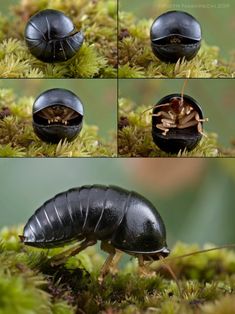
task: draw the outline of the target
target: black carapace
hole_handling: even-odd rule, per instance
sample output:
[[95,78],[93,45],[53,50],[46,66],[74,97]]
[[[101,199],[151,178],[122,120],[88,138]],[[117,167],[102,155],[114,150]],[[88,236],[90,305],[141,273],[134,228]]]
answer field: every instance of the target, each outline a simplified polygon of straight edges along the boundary
[[[101,247],[110,254],[103,268],[102,273],[105,274],[116,253],[116,250],[123,251],[128,254],[138,257],[141,264],[144,260],[156,260],[162,257],[166,257],[170,252],[166,243],[166,232],[164,223],[160,215],[152,203],[138,193],[115,186],[92,185],[88,185],[66,191],[59,194],[47,201],[40,207],[36,211],[30,218],[25,226],[21,240],[27,245],[44,248],[50,248],[60,246],[73,241],[84,241],[76,248],[69,252],[69,256],[74,255],[78,253],[87,247],[94,244],[99,240],[101,241]],[[57,260],[64,259],[64,253]]]
[[59,62],[66,61],[72,58],[78,51],[82,45],[84,40],[84,36],[82,31],[78,31],[72,21],[62,12],[55,10],[50,9],[46,9],[39,12],[32,16],[28,22],[25,28],[25,33],[24,35],[26,43],[31,53],[38,59],[44,62],[52,63],[53,62]]

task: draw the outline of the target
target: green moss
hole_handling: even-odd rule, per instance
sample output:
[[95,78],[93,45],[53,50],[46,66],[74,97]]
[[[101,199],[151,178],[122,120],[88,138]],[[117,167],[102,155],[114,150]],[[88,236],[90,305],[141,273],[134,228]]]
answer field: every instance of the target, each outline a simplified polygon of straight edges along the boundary
[[196,78],[200,77],[207,78],[234,77],[235,73],[235,58],[232,59],[231,62],[227,62],[221,59],[219,53],[219,48],[215,46],[209,46],[204,40],[198,54],[192,61],[178,60],[176,64],[170,64],[162,62],[156,57],[154,55],[152,51],[149,36],[149,31],[153,20],[138,20],[133,14],[124,12],[119,12],[119,67],[118,76],[121,78],[139,78],[144,77],[167,78],[192,78],[190,77]]
[[[174,257],[196,251],[200,248],[196,245],[188,245],[181,243],[176,244],[169,260],[165,260],[176,273],[182,293],[180,294],[175,282],[171,279],[162,262],[155,262],[150,265],[148,275],[140,275],[135,258],[116,274],[109,274],[101,284],[97,283],[98,271],[104,260],[94,245],[75,257],[71,257],[65,265],[55,266],[50,266],[50,257],[61,252],[64,248],[45,250],[24,246],[18,239],[18,234],[22,234],[22,228],[5,228],[0,233],[0,314],[67,313],[128,313],[134,314],[139,313],[194,314],[216,314],[233,313],[235,298],[234,290],[235,286],[235,252],[227,249],[203,253],[185,258],[171,259]],[[212,245],[205,245],[205,250]]]
[[172,154],[168,154],[160,150],[153,141],[151,131],[151,109],[152,105],[145,105],[137,106],[130,100],[123,98],[119,100],[119,120],[118,143],[118,154],[124,157],[166,157],[170,156],[187,157],[213,157],[222,156],[219,150],[217,139],[217,134],[213,133],[206,133],[206,138],[205,135],[193,151],[189,152],[186,151],[180,152],[176,155]]
[[[116,77],[117,59],[117,42],[116,38],[117,34],[116,1],[112,0],[101,0],[97,1],[81,0],[71,0],[67,1],[59,0],[33,0],[28,1],[22,0],[20,4],[14,7],[13,12],[14,18],[8,22],[6,18],[0,15],[0,75],[5,78],[32,77],[37,78],[48,77],[55,78],[70,77],[74,78],[109,77]],[[85,34],[85,42],[75,57],[65,62],[52,64],[44,63],[38,60],[30,54],[23,39],[24,29],[29,17],[39,11],[47,8],[56,9],[61,11],[70,16],[78,29],[82,29]]]
[[31,114],[33,101],[33,97],[24,97],[17,99],[12,90],[6,89],[0,89],[0,157],[7,157],[78,157],[103,156],[112,156],[116,155],[115,141],[112,139],[108,142],[99,137],[97,126],[84,124],[82,131],[76,139],[70,143],[65,140],[60,142],[57,144],[50,144],[42,142],[35,134],[32,127],[32,118]]

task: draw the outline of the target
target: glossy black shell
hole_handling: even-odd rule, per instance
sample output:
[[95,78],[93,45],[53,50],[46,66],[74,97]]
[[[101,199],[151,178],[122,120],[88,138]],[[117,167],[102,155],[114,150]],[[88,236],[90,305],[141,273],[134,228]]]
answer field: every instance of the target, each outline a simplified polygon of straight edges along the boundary
[[[175,63],[180,58],[185,57],[187,61],[194,58],[200,48],[201,42],[201,28],[199,22],[191,15],[185,12],[177,11],[169,11],[159,16],[152,24],[150,32],[151,44],[153,52],[161,61]],[[170,43],[174,39],[181,42]]]
[[[166,135],[161,134],[163,131],[157,128],[155,124],[160,123],[160,117],[152,116],[152,135],[154,143],[162,150],[168,153],[177,154],[180,150],[182,151],[186,148],[187,152],[193,150],[198,144],[202,137],[202,134],[197,131],[197,126],[193,126],[188,128],[182,129],[174,128],[170,128]],[[163,104],[169,103],[172,97],[181,97],[181,94],[177,93],[171,94],[166,96],[159,100],[154,108],[152,113],[156,114],[158,112],[163,108],[157,106]],[[191,97],[187,95],[182,96],[186,102],[187,101],[198,113],[201,119],[203,119],[203,114],[202,110],[200,106],[196,101],[196,100]],[[203,122],[200,123],[203,125]]]
[[[36,99],[33,105],[32,113],[33,117],[33,127],[34,131],[39,138],[44,141],[50,143],[58,143],[62,138],[62,140],[66,138],[68,141],[72,141],[80,132],[82,128],[83,122],[83,118],[84,112],[82,103],[80,99],[72,92],[68,90],[60,88],[55,88],[46,91],[40,94]],[[49,107],[54,106],[54,105],[67,107],[73,110],[78,114],[76,118],[71,125],[52,124],[48,124],[45,120],[41,119],[38,113],[42,110]]]
[[83,43],[84,37],[83,33],[77,31],[72,21],[66,15],[59,11],[50,9],[46,9],[37,13],[31,17],[27,24],[25,28],[25,34],[24,34],[26,43],[30,51],[35,57],[44,62],[60,62],[65,61],[73,57],[78,51]]
[[59,194],[46,202],[40,207],[36,211],[28,221],[24,228],[23,236],[25,244],[33,246],[46,248],[59,246],[76,239],[81,240],[85,239],[106,240],[110,241],[114,247],[128,253],[140,253],[149,254],[161,252],[169,253],[166,242],[166,232],[164,222],[154,206],[147,199],[135,192],[128,191],[116,186],[90,185],[78,188],[74,188]]

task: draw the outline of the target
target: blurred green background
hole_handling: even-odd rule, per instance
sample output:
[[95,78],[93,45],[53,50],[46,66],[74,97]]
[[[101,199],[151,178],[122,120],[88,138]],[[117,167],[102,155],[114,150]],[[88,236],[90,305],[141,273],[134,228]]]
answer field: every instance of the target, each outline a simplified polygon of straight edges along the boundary
[[0,81],[0,88],[9,88],[13,90],[18,97],[31,96],[35,98],[45,90],[53,88],[64,88],[73,91],[81,100],[84,106],[84,115],[85,123],[91,125],[95,125],[99,127],[99,135],[104,138],[108,139],[115,132],[116,134],[117,124],[117,84],[116,80],[110,80],[104,79],[100,80],[82,79],[75,79],[71,80],[67,79],[23,79],[19,80],[5,79]]
[[161,214],[165,222],[167,230],[167,236],[170,247],[179,240],[189,243],[193,242],[204,243],[210,242],[218,245],[226,243],[235,243],[235,231],[234,227],[235,215],[234,205],[235,201],[235,159],[220,159],[184,158],[178,159],[174,158],[146,159],[113,159],[109,158],[91,159],[56,159],[0,159],[0,186],[0,227],[7,225],[25,224],[27,220],[39,206],[54,195],[70,188],[87,184],[114,184],[130,190],[135,190],[150,200],[156,207]]
[[18,4],[22,1],[20,0],[9,0],[7,1],[1,0],[0,6],[0,10],[4,15],[8,15],[9,17],[10,13],[10,10],[11,6],[16,5],[14,4]]
[[[219,142],[222,146],[227,147],[231,146],[231,140],[235,139],[235,89],[235,81],[232,79],[190,79],[187,83],[184,93],[194,98],[201,106],[205,117],[209,118],[209,122],[204,122],[204,127],[207,132],[214,132],[218,134],[219,138]],[[124,79],[119,81],[119,97],[129,98],[138,105],[149,105],[150,109],[155,104],[163,97],[172,93],[181,93],[182,88],[184,83],[184,79],[169,79],[163,80],[151,79],[147,80],[143,79],[133,80],[135,79]]]
[[142,0],[137,0],[133,1],[127,0],[119,0],[119,10],[133,12],[140,19],[154,19],[164,12],[171,10],[176,10],[185,11],[193,15],[200,23],[202,28],[203,38],[210,45],[214,45],[220,48],[221,55],[225,58],[229,58],[231,51],[235,49],[234,40],[233,40],[235,29],[234,15],[235,9],[235,0],[206,0],[202,1],[194,0]]

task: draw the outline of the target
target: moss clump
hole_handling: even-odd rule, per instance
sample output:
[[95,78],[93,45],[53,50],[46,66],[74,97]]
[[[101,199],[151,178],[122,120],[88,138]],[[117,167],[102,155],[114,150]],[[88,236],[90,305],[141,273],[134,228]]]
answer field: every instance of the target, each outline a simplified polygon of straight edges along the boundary
[[[50,257],[62,251],[63,249],[55,249],[47,250],[30,248],[18,242],[18,234],[22,234],[22,228],[4,228],[0,233],[0,261],[1,265],[0,274],[0,314],[47,313],[51,314],[68,313],[121,313],[131,314],[142,313],[188,314],[233,313],[235,298],[234,290],[235,286],[235,253],[227,249],[204,253],[185,258],[168,261],[178,278],[182,294],[181,296],[175,282],[171,279],[163,267],[161,262],[154,262],[148,275],[140,275],[134,258],[116,275],[109,274],[104,280],[102,284],[97,283],[98,270],[105,259],[97,252],[96,247],[91,247],[78,255],[69,259],[65,265],[51,267],[50,262]],[[173,249],[172,256],[176,256],[200,249],[197,245],[186,245],[178,242]]]
[[229,63],[222,60],[219,55],[219,48],[215,46],[210,46],[203,42],[200,50],[197,56],[192,61],[180,60],[175,64],[169,64],[161,62],[158,58],[155,57],[152,51],[149,36],[149,31],[153,20],[138,20],[132,13],[120,12],[119,15],[119,67],[118,76],[121,78],[141,78],[145,77],[166,78],[180,78],[184,77],[189,78],[193,77],[196,78],[209,78],[234,77],[235,73],[235,58]]
[[33,98],[28,97],[24,97],[17,99],[12,90],[6,89],[0,89],[0,156],[3,157],[77,157],[104,156],[116,156],[116,146],[112,138],[108,143],[98,135],[98,127],[84,124],[81,132],[75,140],[70,143],[65,140],[61,141],[57,144],[50,144],[42,142],[35,134],[33,131],[32,122],[32,110]]
[[[117,5],[115,0],[101,0],[97,1],[83,0],[71,0],[67,1],[59,0],[22,0],[21,3],[13,8],[13,18],[10,22],[0,14],[0,77],[11,78],[19,77],[36,78],[48,77],[55,78],[70,77],[74,78],[101,77],[116,77],[117,59],[117,46],[116,42],[117,30],[117,22],[116,13]],[[23,36],[25,26],[30,16],[39,11],[47,8],[59,10],[70,16],[78,29],[82,29],[85,34],[85,42],[75,57],[65,62],[52,64],[44,63],[32,56],[26,46]]]
[[147,110],[153,106],[151,105],[143,105],[136,107],[136,105],[130,100],[123,98],[119,100],[119,120],[118,143],[118,155],[125,157],[166,157],[170,156],[187,157],[213,157],[222,156],[218,149],[217,134],[213,133],[207,134],[207,137],[203,137],[196,148],[190,152],[184,151],[180,152],[176,155],[166,153],[160,150],[153,141],[151,133],[151,110]]

